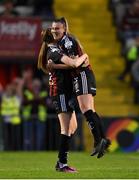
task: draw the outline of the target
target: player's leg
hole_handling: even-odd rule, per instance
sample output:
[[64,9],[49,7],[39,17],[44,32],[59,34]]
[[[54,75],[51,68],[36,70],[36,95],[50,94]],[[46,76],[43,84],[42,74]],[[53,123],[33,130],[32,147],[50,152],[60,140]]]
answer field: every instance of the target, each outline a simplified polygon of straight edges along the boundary
[[[94,105],[94,103],[92,107],[92,95],[90,94],[85,94],[77,97],[79,104],[81,110],[84,115],[85,116],[90,128],[92,133],[94,137],[94,147],[95,147],[92,154],[90,155],[94,155],[98,154],[97,158],[99,158],[103,156],[105,152],[105,151],[107,148],[107,141],[104,137],[104,132],[101,125],[101,130],[100,128],[100,120],[95,111]],[[103,137],[102,135],[103,132]]]
[[[67,163],[68,163],[68,155],[67,157],[69,150],[70,143],[71,137],[71,133],[69,129],[70,129],[70,122],[72,115],[72,113],[68,112],[70,113],[62,113],[58,114],[58,116],[60,123],[61,130],[60,139],[60,144],[59,148],[58,161],[56,165],[56,169],[57,171],[66,172],[76,172],[75,168],[69,167]],[[75,130],[73,126],[71,127],[74,129],[71,129],[72,131]]]
[[60,141],[58,157],[58,161],[55,168],[56,168],[57,171],[68,172],[76,172],[75,169],[71,168],[67,165],[68,158],[67,156],[69,149],[70,142],[71,138],[71,132],[69,131],[71,116],[72,118],[72,113],[73,113],[71,108],[70,108],[68,104],[69,100],[67,95],[63,94],[61,94],[53,98],[53,102],[55,106],[56,112],[57,112],[60,124],[61,131],[60,136]]
[[[94,95],[93,97],[92,95],[92,109],[94,113],[94,117],[98,123],[99,128],[101,137],[105,140],[105,149],[106,151],[109,147],[111,143],[111,141],[107,138],[106,137],[104,130],[104,125],[102,120],[98,114],[97,113],[95,109]],[[95,148],[91,155],[92,156],[96,155],[97,153],[96,149]],[[94,144],[94,147],[98,146],[96,145],[98,144]],[[101,156],[100,154],[99,156]]]
[[74,77],[73,83],[76,96],[77,96],[78,103],[81,111],[84,115],[85,116],[91,131],[91,132],[93,135],[96,143],[100,143],[101,139],[101,138],[97,121],[96,120],[94,117],[94,114],[92,108],[92,92],[95,96],[96,92],[96,88],[95,77],[93,76],[93,72],[88,69],[85,69],[79,73],[77,77]]
[[101,139],[101,137],[99,129],[98,122],[97,122],[95,117],[94,119],[94,113],[92,109],[92,95],[90,94],[83,94],[85,95],[81,95],[77,97],[77,98],[79,105],[80,108],[82,113],[83,113],[86,118],[87,121],[92,134],[93,134],[95,142],[96,143],[98,143],[96,144],[100,143]]
[[[95,105],[93,96],[97,95],[96,94],[96,84],[95,77],[93,73],[94,72],[89,69],[85,69],[87,70],[82,71],[78,77],[79,78],[76,78],[74,82],[74,86],[78,101],[79,105],[81,110],[84,115],[85,116],[90,128],[92,133],[94,137],[94,145],[98,147],[96,150],[99,151],[100,147],[100,144],[104,146],[105,142],[105,140],[102,135],[102,129],[101,129],[100,128],[100,122],[98,117],[95,111]],[[102,141],[104,143],[99,143]],[[104,149],[103,147],[100,149]],[[101,127],[102,128],[102,125]]]
[[77,128],[77,121],[76,116],[74,110],[73,113],[72,112],[70,121],[69,130],[69,134],[72,135],[74,134]]

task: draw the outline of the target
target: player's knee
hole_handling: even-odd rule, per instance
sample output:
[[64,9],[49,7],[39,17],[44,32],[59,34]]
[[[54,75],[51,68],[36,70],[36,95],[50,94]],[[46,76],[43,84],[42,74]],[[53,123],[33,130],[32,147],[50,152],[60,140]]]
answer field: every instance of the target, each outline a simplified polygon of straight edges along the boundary
[[69,129],[69,133],[70,135],[75,133],[77,129],[77,123],[75,126]]
[[87,104],[83,103],[81,105],[80,103],[80,108],[82,112],[83,113],[89,110],[90,109],[92,109],[91,105],[89,105],[86,103]]

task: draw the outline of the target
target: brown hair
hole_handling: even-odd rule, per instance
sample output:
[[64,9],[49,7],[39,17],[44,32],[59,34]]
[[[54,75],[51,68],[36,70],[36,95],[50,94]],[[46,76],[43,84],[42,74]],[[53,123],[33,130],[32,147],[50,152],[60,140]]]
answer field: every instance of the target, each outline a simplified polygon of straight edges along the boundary
[[67,19],[65,17],[61,17],[61,18],[55,20],[52,22],[61,23],[64,25],[65,30],[65,34],[69,33],[69,28]]
[[49,28],[47,29],[42,31],[41,36],[42,34],[42,43],[39,54],[38,59],[38,63],[37,65],[38,69],[42,69],[46,74],[47,72],[47,67],[46,69],[47,61],[47,55],[48,45],[49,43],[53,43],[54,42],[53,35],[51,33],[51,29]]

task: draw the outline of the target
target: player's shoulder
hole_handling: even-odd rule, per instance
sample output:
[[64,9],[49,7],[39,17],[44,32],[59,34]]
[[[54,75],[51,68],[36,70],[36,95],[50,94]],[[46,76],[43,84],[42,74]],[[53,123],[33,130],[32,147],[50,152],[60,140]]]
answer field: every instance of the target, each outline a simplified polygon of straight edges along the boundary
[[65,34],[61,40],[61,43],[64,43],[70,41],[75,41],[76,39],[73,35],[69,34],[66,34],[66,36]]
[[72,34],[67,34],[67,38],[72,41],[76,41],[78,39]]
[[74,45],[78,43],[77,42],[74,36],[70,34],[66,34],[62,39],[59,45],[62,47],[66,48],[67,49],[72,48],[70,47],[76,46]]

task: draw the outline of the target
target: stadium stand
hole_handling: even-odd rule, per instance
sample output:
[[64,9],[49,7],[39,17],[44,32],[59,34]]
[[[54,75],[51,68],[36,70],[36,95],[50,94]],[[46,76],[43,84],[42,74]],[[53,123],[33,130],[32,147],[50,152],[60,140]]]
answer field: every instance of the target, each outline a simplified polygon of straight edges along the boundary
[[[134,90],[129,85],[129,78],[127,77],[124,82],[117,79],[117,78],[122,71],[124,67],[124,59],[121,55],[121,45],[117,38],[117,34],[116,27],[113,22],[113,14],[109,11],[108,6],[108,1],[100,0],[72,0],[68,1],[62,0],[55,0],[54,7],[54,12],[50,7],[50,11],[46,13],[45,9],[41,14],[34,12],[34,4],[30,4],[34,0],[29,0],[29,4],[23,4],[28,1],[21,1],[15,5],[14,8],[19,14],[19,21],[21,17],[22,18],[28,19],[28,17],[32,18],[36,18],[38,15],[42,21],[35,21],[36,25],[37,24],[39,36],[40,34],[41,28],[44,29],[49,26],[52,21],[55,17],[66,17],[69,23],[71,33],[77,36],[83,46],[85,51],[89,54],[91,64],[96,76],[97,81],[97,85],[96,108],[99,113],[104,119],[108,118],[119,117],[135,117],[139,115],[138,105],[134,105],[133,99],[134,95]],[[20,72],[27,68],[34,70],[34,77],[40,77],[43,81],[43,85],[47,81],[41,72],[36,70],[36,63],[35,59],[30,59],[25,62],[24,59],[11,59],[10,55],[11,62],[9,61],[5,62],[5,59],[0,58],[0,75],[1,73],[0,92],[1,96],[6,85],[12,80],[16,77],[21,76]],[[45,149],[50,150],[56,150],[58,143],[58,138],[57,134],[59,124],[53,123],[56,119],[54,108],[50,99],[48,99],[49,106],[48,111],[49,116],[46,122],[47,126],[45,135],[46,139]],[[83,146],[77,147],[79,143],[78,138],[84,140],[81,135],[77,137],[77,145],[75,148],[73,142],[73,149],[83,150],[85,145],[85,149],[90,149],[90,145],[88,141],[90,138],[90,134],[88,131],[87,124],[83,120],[85,128],[79,127],[78,129],[82,130],[83,128],[86,138],[86,143],[80,142]],[[2,127],[0,123],[0,150],[4,150],[3,146],[2,135],[1,131]],[[4,7],[2,3],[0,3],[0,13],[3,13]],[[30,25],[34,21],[27,21]],[[40,2],[48,2],[48,0],[43,0]],[[36,45],[37,43],[33,41],[32,45]],[[27,54],[23,53],[22,56]]]

